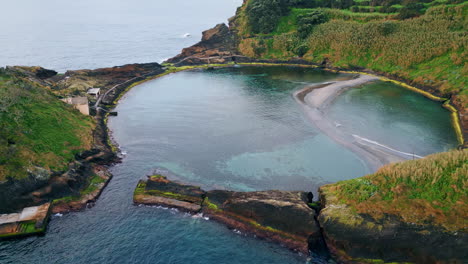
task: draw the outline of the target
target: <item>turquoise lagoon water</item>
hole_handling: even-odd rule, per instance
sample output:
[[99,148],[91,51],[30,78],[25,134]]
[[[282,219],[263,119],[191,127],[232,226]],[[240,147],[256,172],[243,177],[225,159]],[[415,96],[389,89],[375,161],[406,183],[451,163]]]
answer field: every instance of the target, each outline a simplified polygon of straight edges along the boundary
[[443,109],[440,103],[431,101],[420,95],[389,82],[378,81],[348,90],[336,99],[327,112],[328,118],[341,125],[339,129],[345,129],[348,133],[357,135],[404,152],[422,156],[441,151],[445,151],[455,147],[457,143],[455,133],[451,125],[447,110]]
[[[202,185],[207,188],[223,188],[237,190],[252,190],[275,189],[312,191],[322,184],[360,176],[370,172],[360,158],[319,132],[308,120],[292,96],[293,92],[305,86],[350,76],[311,69],[284,67],[236,67],[212,70],[183,72],[166,76],[140,85],[129,91],[117,106],[118,116],[110,118],[109,126],[123,153],[123,162],[111,168],[114,177],[95,206],[82,212],[53,217],[47,235],[19,240],[0,242],[0,263],[279,263],[306,263],[305,258],[280,246],[232,231],[215,222],[164,208],[139,206],[132,205],[132,192],[138,180],[154,172],[164,172],[169,178]],[[333,102],[326,114],[330,120],[341,124],[339,129],[371,139],[395,148],[425,154],[454,147],[456,143],[450,124],[449,113],[437,104],[394,85],[377,82],[344,93]]]

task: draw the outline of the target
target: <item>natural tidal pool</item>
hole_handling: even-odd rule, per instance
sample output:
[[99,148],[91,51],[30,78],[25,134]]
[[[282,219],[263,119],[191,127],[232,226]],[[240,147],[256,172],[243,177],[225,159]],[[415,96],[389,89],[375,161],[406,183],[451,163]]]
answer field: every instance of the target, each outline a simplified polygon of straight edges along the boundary
[[388,146],[397,150],[421,156],[425,156],[432,153],[448,150],[457,146],[456,136],[447,111],[441,107],[440,103],[429,100],[420,95],[389,82],[379,81],[348,90],[336,99],[327,112],[328,118],[340,124],[340,129],[345,129],[349,133]]
[[[0,263],[248,263],[306,263],[305,258],[274,244],[236,233],[215,222],[168,209],[133,206],[132,193],[139,179],[156,171],[183,182],[198,184],[208,188],[223,188],[243,191],[273,189],[315,191],[318,185],[358,177],[370,172],[364,161],[356,154],[328,137],[311,123],[293,96],[293,92],[310,85],[351,78],[349,74],[339,74],[314,69],[287,67],[233,67],[220,69],[188,71],[166,76],[135,87],[122,98],[117,107],[118,116],[110,118],[109,126],[123,153],[123,162],[110,168],[114,177],[95,206],[82,212],[53,217],[46,236],[0,242]],[[424,155],[456,146],[456,140],[450,124],[450,114],[438,104],[390,83],[376,81],[344,92],[324,110],[324,115],[344,133],[361,137],[398,150]]]

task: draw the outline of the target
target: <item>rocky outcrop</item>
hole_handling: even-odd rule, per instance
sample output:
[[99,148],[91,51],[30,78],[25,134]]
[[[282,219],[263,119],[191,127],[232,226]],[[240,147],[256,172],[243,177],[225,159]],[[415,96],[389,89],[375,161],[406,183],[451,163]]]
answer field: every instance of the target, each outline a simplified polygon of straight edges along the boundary
[[194,213],[202,213],[210,218],[226,224],[229,228],[256,235],[258,237],[278,242],[291,249],[307,254],[309,250],[309,245],[313,245],[312,251],[324,252],[324,244],[321,239],[320,230],[315,220],[316,212],[306,204],[314,197],[310,193],[295,191],[281,191],[237,192],[221,190],[205,191],[196,186],[186,185],[170,181],[165,177],[160,175],[148,176],[148,181],[140,181],[135,191],[134,200],[135,204],[146,204],[159,205],[177,208]]
[[184,211],[195,213],[200,211],[206,193],[200,187],[181,184],[167,180],[166,177],[159,175],[152,175],[154,176],[149,176],[147,181],[140,181],[137,186],[134,193],[134,203],[150,205],[160,205],[180,209]]
[[464,104],[463,102],[468,100],[466,99],[462,100],[462,97],[468,97],[468,95],[457,95],[452,97],[451,102],[455,107],[458,111],[458,115],[460,122],[460,128],[464,139],[464,143],[463,147],[468,149],[468,105]]
[[93,206],[111,179],[112,175],[105,166],[95,165],[92,170],[93,177],[87,177],[90,181],[85,189],[81,191],[74,191],[71,196],[68,196],[54,200],[53,203],[52,213],[64,213],[82,210],[87,207]]
[[[0,184],[0,212],[5,213],[13,212],[26,206],[32,206],[64,197],[79,197],[82,191],[89,187],[90,181],[96,174],[105,180],[106,184],[99,186],[100,190],[104,188],[111,176],[106,167],[98,164],[101,163],[107,164],[112,161],[106,153],[98,151],[98,154],[79,158],[75,161],[70,163],[67,170],[63,172],[53,172],[37,166],[35,171],[31,171],[28,177],[23,179],[14,179],[10,178],[6,181]],[[78,210],[84,208],[87,203],[95,201],[101,192],[97,193],[90,193],[71,204],[71,209],[55,210],[58,212]]]
[[213,28],[203,32],[202,40],[198,43],[188,48],[183,49],[181,53],[175,57],[168,60],[167,62],[175,65],[176,66],[181,66],[205,64],[223,64],[235,62],[247,62],[251,60],[245,56],[241,56],[237,51],[237,47],[234,33],[230,30],[226,24],[218,24]]
[[307,193],[299,191],[280,191],[276,190],[252,192],[238,192],[219,190],[215,190],[207,192],[203,210],[204,213],[211,218],[226,224],[230,228],[252,233],[259,237],[278,242],[289,248],[303,253],[308,254],[309,249],[319,255],[326,251],[320,235],[320,230],[315,220],[316,216],[316,212],[307,205]]

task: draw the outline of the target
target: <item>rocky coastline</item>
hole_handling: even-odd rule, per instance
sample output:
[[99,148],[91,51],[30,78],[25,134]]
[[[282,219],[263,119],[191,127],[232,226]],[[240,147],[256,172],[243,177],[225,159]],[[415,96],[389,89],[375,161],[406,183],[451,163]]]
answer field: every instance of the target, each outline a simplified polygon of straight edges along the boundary
[[64,74],[57,74],[57,72],[39,67],[27,67],[17,66],[5,68],[9,73],[37,84],[49,90],[59,98],[73,91],[73,93],[86,93],[87,88],[95,86],[101,87],[103,94],[98,103],[90,107],[90,111],[96,124],[93,133],[92,148],[76,155],[74,161],[69,163],[67,171],[50,171],[43,169],[33,172],[26,179],[8,179],[0,184],[0,191],[3,202],[0,207],[0,213],[12,213],[26,207],[52,202],[52,213],[62,213],[81,210],[92,205],[97,199],[112,177],[108,170],[108,166],[120,161],[117,153],[117,149],[111,141],[106,123],[107,117],[121,94],[129,87],[142,80],[164,72],[161,66],[155,62],[147,64],[134,64],[102,69],[69,71]]
[[164,175],[152,175],[138,183],[134,193],[134,203],[138,204],[163,206],[177,209],[194,214],[202,213],[206,217],[224,224],[231,229],[254,235],[259,238],[279,243],[288,248],[309,256],[309,244],[313,246],[313,251],[322,254],[326,252],[325,245],[321,239],[320,230],[316,221],[317,213],[308,203],[312,205],[313,196],[311,192],[293,191],[280,191],[276,190],[251,192],[238,192],[223,190],[216,190],[206,191],[196,186],[188,185],[168,180]]
[[440,225],[412,223],[391,212],[382,211],[385,217],[378,219],[369,215],[355,213],[354,209],[337,197],[335,183],[321,187],[319,201],[313,201],[313,193],[301,191],[280,191],[276,190],[247,192],[238,192],[222,190],[204,191],[200,187],[172,181],[161,175],[151,175],[145,180],[140,180],[134,192],[134,205],[150,205],[174,208],[194,214],[199,214],[221,223],[233,230],[245,233],[280,244],[287,248],[311,257],[319,261],[327,260],[331,257],[340,263],[460,263],[467,258],[466,248],[468,236],[465,228],[448,230]]

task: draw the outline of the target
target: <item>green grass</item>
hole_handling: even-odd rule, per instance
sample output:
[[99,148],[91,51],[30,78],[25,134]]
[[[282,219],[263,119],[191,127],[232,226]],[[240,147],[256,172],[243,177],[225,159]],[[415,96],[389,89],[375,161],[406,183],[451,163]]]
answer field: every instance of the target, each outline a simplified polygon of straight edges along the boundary
[[330,19],[353,20],[351,21],[362,22],[366,22],[382,20],[386,19],[396,14],[394,13],[390,13],[368,12],[353,12],[349,10],[335,9],[327,8],[322,9],[327,12],[327,13]]
[[91,118],[82,114],[59,100],[46,89],[30,82],[10,75],[4,72],[0,74],[0,96],[4,105],[0,110],[0,152],[9,154],[0,157],[0,181],[8,177],[15,178],[22,178],[27,176],[27,171],[36,166],[51,170],[59,171],[64,170],[69,162],[73,160],[76,153],[90,148],[92,143],[92,131],[95,125]]
[[301,8],[292,8],[289,14],[290,15],[285,16],[281,18],[277,27],[275,31],[273,31],[272,35],[276,35],[290,32],[298,30],[297,29],[297,20],[298,16],[306,14],[315,9]]
[[[307,14],[316,9],[306,8],[292,8],[287,16],[282,16],[275,30],[270,34],[257,34],[260,36],[271,36],[283,34],[297,31],[297,20],[299,16]],[[371,13],[361,12],[363,13],[348,11],[350,10],[344,10],[325,8],[320,9],[324,10],[331,19],[343,19],[347,20],[351,19],[355,21],[360,21],[381,20],[389,16],[389,14],[375,12]]]
[[101,177],[97,175],[95,175],[91,180],[87,188],[86,188],[80,192],[82,196],[83,195],[86,195],[91,193],[97,190],[99,185],[106,182],[106,179],[104,179]]
[[134,194],[144,194],[146,186],[146,182],[142,181],[140,181],[134,191]]
[[26,222],[20,223],[20,227],[23,231],[23,233],[33,233],[38,231],[35,226],[36,223],[33,221],[29,221],[31,222]]
[[220,210],[218,206],[217,205],[210,202],[208,197],[206,197],[203,201],[203,205],[207,207],[209,209],[216,211]]
[[361,178],[344,181],[325,186],[324,188],[332,191],[342,203],[347,204],[359,213],[363,213],[378,217],[385,213],[392,214],[398,213],[403,219],[420,223],[433,221],[448,228],[455,229],[463,225],[468,216],[466,209],[468,202],[468,149],[430,155],[422,159],[386,165],[373,174]]

